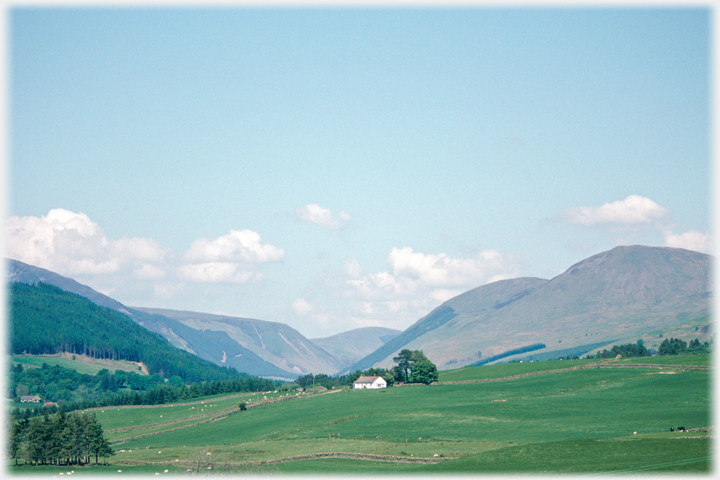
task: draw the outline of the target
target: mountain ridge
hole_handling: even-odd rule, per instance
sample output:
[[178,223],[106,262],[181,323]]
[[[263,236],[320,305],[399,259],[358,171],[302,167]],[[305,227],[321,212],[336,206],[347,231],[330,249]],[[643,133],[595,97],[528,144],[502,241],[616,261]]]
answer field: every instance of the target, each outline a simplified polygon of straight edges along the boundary
[[578,352],[620,339],[657,340],[662,331],[676,331],[688,322],[705,333],[711,329],[698,319],[709,314],[712,291],[710,280],[711,256],[683,249],[634,245],[616,247],[581,260],[550,280],[533,277],[507,279],[477,287],[448,300],[421,318],[404,331],[357,329],[328,337],[310,340],[285,323],[177,310],[125,306],[75,281],[46,270],[8,259],[8,280],[26,282],[43,278],[59,287],[89,298],[96,303],[122,312],[147,329],[160,334],[176,346],[220,365],[231,366],[249,374],[288,378],[307,373],[341,374],[374,366],[387,368],[393,365],[392,358],[402,347],[422,351],[442,369],[454,368],[496,358],[511,360],[518,357],[507,353],[541,344],[546,346],[534,354],[534,358],[567,352]]
[[[351,366],[350,370],[392,366],[392,358],[400,348],[419,349],[435,361],[440,369],[455,368],[476,363],[482,359],[518,348],[539,343],[546,344],[547,352],[569,350],[630,337],[651,339],[649,331],[676,328],[685,321],[709,314],[711,291],[710,276],[711,256],[701,253],[667,247],[621,246],[584,259],[550,280],[527,277],[496,282],[478,287],[446,301],[436,309],[451,309],[456,314],[447,321],[404,343],[393,351],[379,349]],[[419,330],[428,320],[429,315],[419,320],[407,330]]]
[[[342,367],[373,350],[382,342],[376,336],[392,336],[400,331],[385,329],[372,334],[372,330],[357,329],[326,339],[315,339],[326,346],[327,350],[308,339],[291,327],[283,323],[223,315],[177,310],[127,306],[72,279],[48,270],[11,259],[6,259],[6,281],[30,284],[42,282],[83,297],[98,305],[118,311],[146,329],[164,337],[175,347],[221,366],[228,366],[252,375],[288,380],[307,373],[335,373]],[[344,336],[352,337],[352,342],[338,342]]]

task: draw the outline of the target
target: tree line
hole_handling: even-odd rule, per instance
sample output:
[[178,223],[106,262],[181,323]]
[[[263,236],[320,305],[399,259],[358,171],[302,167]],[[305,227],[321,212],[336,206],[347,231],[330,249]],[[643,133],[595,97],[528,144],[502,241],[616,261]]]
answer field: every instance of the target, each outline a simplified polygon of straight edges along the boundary
[[671,338],[663,341],[658,348],[658,355],[676,355],[686,353],[694,354],[699,353],[710,353],[712,345],[709,341],[702,343],[697,339],[692,340],[688,345],[684,340]]
[[99,458],[106,458],[114,454],[112,449],[93,413],[67,414],[61,409],[57,414],[32,417],[28,414],[12,422],[10,432],[8,445],[10,458],[15,460],[16,466],[19,459],[24,459],[26,463],[31,463],[35,465],[80,465],[89,463],[93,457],[97,465]]
[[[43,401],[58,404],[49,406],[39,406],[33,409],[34,415],[56,412],[62,408],[67,412],[84,409],[118,405],[156,405],[218,394],[275,390],[278,385],[276,381],[249,376],[231,379],[196,382],[188,385],[179,377],[175,376],[166,381],[158,375],[140,375],[136,373],[117,370],[112,374],[105,368],[95,375],[84,374],[58,365],[50,366],[43,364],[41,368],[24,368],[19,364],[10,368],[10,382],[8,382],[8,397],[17,400],[24,395],[39,395]],[[12,413],[16,418],[20,414]]]
[[[663,341],[658,348],[657,355],[663,356],[666,355],[676,355],[686,353],[695,354],[711,352],[712,343],[707,341],[702,344],[697,338],[688,343],[680,339],[670,338]],[[619,354],[623,357],[632,357],[651,356],[654,352],[648,350],[644,345],[642,338],[634,344],[630,343],[622,345],[614,345],[609,352],[606,348],[601,352],[596,353],[595,358],[613,358]]]

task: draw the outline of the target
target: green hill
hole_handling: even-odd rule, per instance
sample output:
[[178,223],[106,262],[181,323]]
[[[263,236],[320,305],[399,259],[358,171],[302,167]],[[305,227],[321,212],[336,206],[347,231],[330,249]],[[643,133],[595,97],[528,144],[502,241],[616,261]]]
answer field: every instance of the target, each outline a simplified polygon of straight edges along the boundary
[[244,375],[236,370],[220,367],[170,345],[166,339],[143,328],[132,321],[127,316],[109,308],[102,307],[80,296],[43,283],[32,285],[13,283],[9,285],[10,350],[12,354],[51,354],[66,352],[87,355],[91,357],[140,362],[146,365],[150,373],[167,378],[176,375],[188,383],[240,377]]

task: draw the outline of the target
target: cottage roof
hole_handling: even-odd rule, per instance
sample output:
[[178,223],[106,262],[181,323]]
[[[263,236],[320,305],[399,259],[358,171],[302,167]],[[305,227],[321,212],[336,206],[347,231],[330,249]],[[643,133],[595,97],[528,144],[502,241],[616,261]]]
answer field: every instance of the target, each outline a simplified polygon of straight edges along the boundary
[[372,383],[376,380],[383,377],[377,376],[361,376],[353,383]]

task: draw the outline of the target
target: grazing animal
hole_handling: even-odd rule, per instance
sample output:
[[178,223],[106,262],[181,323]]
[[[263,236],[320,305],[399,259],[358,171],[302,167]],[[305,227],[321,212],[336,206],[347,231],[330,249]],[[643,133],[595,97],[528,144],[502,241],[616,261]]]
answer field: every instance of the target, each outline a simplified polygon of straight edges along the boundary
[[670,430],[672,433],[674,431],[674,427],[671,427]]
[[684,426],[680,426],[679,428],[678,426],[678,431],[685,431],[685,427]]

